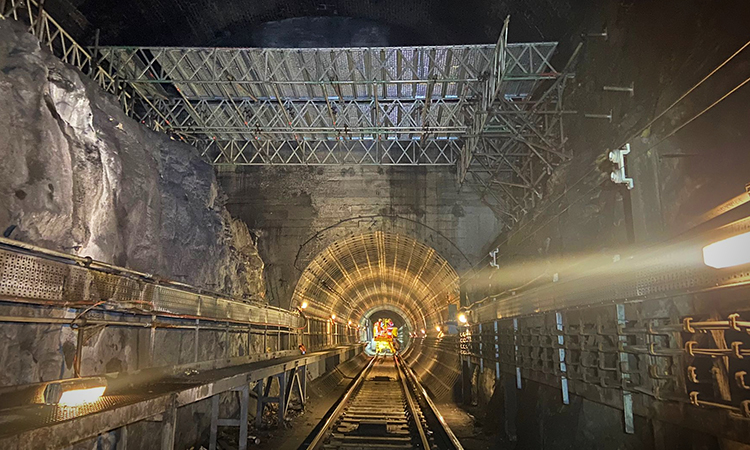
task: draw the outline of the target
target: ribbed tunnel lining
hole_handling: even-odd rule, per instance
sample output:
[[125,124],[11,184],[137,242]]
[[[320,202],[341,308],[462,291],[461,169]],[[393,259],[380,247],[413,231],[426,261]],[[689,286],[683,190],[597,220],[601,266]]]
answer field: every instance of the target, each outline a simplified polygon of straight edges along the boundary
[[392,306],[404,312],[407,320],[416,327],[430,328],[446,319],[448,304],[458,303],[459,293],[458,275],[448,262],[432,248],[406,236],[377,231],[370,233],[349,237],[334,243],[317,255],[304,271],[294,293],[293,304],[301,305],[306,301],[309,305],[309,313],[322,317],[330,317],[334,314],[343,321],[357,323],[370,311],[379,307]]

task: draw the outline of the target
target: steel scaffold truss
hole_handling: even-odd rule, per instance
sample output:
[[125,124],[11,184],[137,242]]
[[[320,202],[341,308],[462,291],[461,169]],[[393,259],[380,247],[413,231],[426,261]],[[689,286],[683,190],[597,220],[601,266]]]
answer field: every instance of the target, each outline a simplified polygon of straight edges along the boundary
[[563,97],[570,64],[560,73],[550,63],[558,43],[509,43],[507,18],[496,45],[313,49],[185,48],[147,47],[96,47],[85,50],[33,1],[9,0],[0,15],[23,22],[55,54],[92,76],[104,89],[116,95],[127,113],[157,131],[163,131],[193,145],[214,165],[330,165],[336,164],[457,166],[457,183],[472,186],[496,212],[517,220],[542,197],[542,185],[553,169],[570,157],[564,148]]
[[[562,98],[568,71],[559,72],[550,64],[557,42],[507,43],[508,19],[495,45],[312,49],[105,47],[76,50],[86,56],[86,68],[106,89],[119,97],[127,113],[150,127],[196,146],[204,157],[214,165],[330,165],[339,164],[456,166],[458,182],[475,188],[494,210],[516,219],[542,196],[540,186],[555,166],[569,158],[564,149]],[[33,11],[26,15],[34,30]]]

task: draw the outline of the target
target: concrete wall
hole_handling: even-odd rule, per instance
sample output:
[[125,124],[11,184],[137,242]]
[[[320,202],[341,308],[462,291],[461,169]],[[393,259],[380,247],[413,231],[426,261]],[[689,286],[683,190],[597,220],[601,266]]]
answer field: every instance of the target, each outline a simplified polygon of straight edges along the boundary
[[500,223],[491,211],[466,187],[458,194],[455,184],[455,175],[447,168],[404,167],[302,167],[240,168],[234,173],[220,173],[219,179],[229,198],[226,206],[234,216],[246,222],[249,227],[260,231],[260,253],[266,265],[266,277],[270,300],[275,304],[287,307],[300,274],[310,260],[328,245],[343,237],[376,230],[404,233],[434,248],[459,271],[468,267],[469,262],[481,257],[483,244],[498,232]]

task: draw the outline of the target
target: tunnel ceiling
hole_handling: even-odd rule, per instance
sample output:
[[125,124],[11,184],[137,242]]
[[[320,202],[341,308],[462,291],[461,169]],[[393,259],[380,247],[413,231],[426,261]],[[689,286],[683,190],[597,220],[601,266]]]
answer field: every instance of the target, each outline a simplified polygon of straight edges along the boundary
[[262,30],[264,24],[295,18],[328,17],[356,19],[374,24],[368,32],[382,35],[388,45],[421,45],[487,43],[496,41],[506,14],[514,17],[514,37],[525,41],[558,39],[566,35],[580,17],[584,8],[579,2],[548,0],[472,0],[461,2],[446,0],[370,0],[351,2],[340,0],[294,1],[268,0],[251,2],[235,0],[138,0],[130,2],[107,0],[47,0],[46,7],[73,35],[87,43],[93,43],[94,30],[100,28],[102,45],[233,46],[260,46],[252,35],[260,30],[277,35],[307,30],[307,34],[346,35],[350,28],[368,27],[366,22],[348,23],[323,21],[319,30],[316,24],[290,22]]
[[445,319],[448,304],[457,303],[459,294],[458,275],[448,262],[432,248],[399,234],[384,233],[380,231],[351,237],[335,242],[320,253],[303,272],[294,294],[293,303],[299,305],[307,301],[309,313],[322,317],[329,317],[334,314],[343,321],[357,322],[371,311],[392,306],[404,312],[407,320],[415,327],[428,327]]

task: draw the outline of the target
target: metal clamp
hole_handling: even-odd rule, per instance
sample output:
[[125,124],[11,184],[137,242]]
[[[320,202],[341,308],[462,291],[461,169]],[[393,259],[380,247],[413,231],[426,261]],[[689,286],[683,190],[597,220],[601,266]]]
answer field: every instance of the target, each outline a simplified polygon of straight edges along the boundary
[[615,166],[615,170],[611,171],[610,177],[611,181],[617,184],[625,184],[629,190],[634,188],[634,181],[632,178],[628,178],[626,174],[625,161],[624,156],[630,153],[630,144],[628,143],[622,148],[615,150],[609,152],[609,159]]

